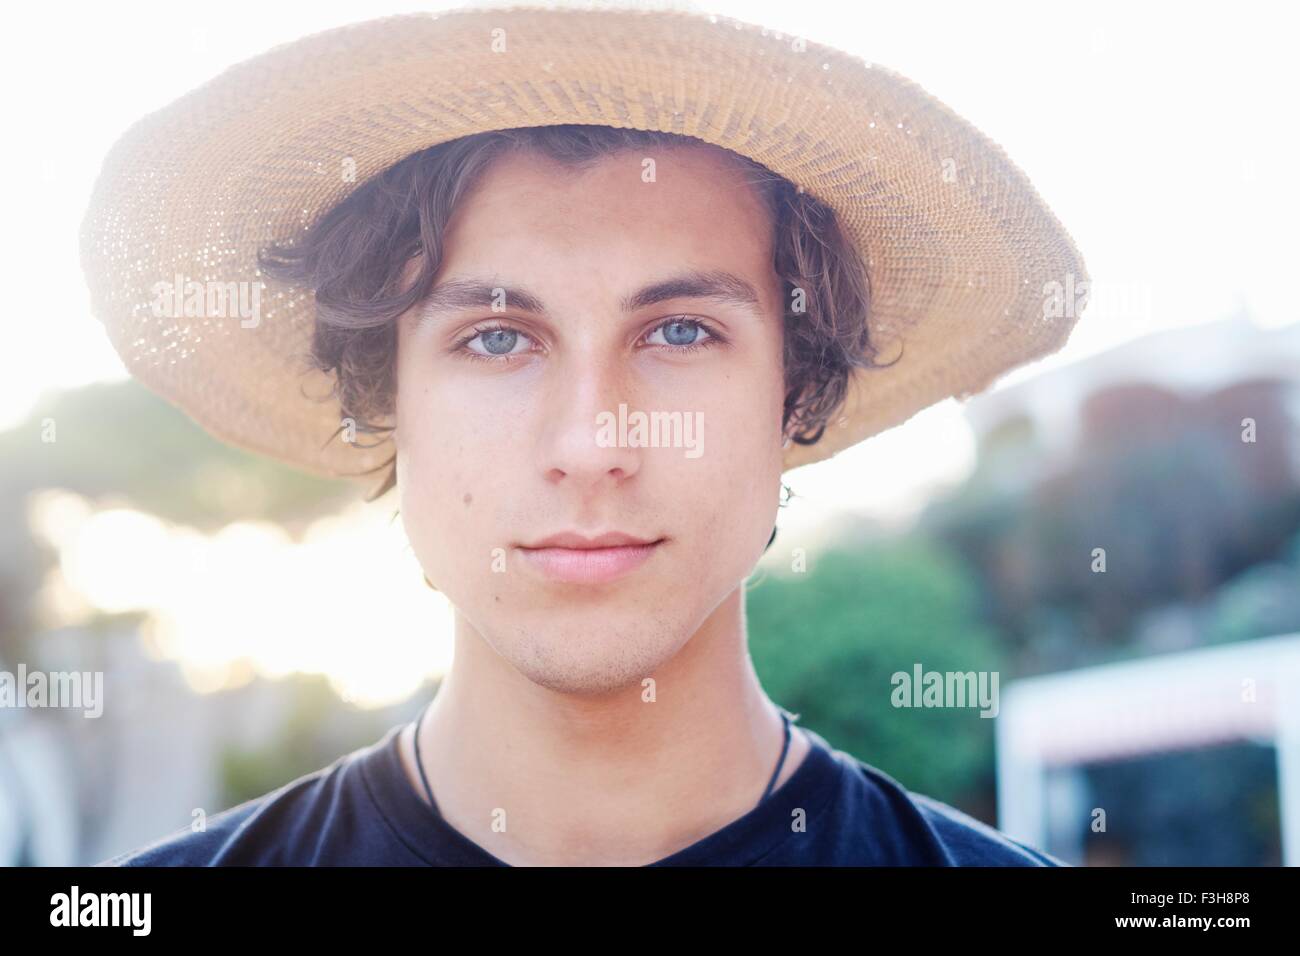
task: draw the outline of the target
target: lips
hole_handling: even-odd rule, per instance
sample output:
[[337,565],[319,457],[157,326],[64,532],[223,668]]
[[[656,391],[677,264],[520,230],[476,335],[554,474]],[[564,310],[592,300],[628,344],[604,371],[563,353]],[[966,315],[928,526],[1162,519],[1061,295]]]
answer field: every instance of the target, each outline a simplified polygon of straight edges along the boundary
[[567,532],[546,538],[527,546],[520,546],[519,550],[529,565],[550,580],[567,583],[592,584],[609,582],[626,576],[649,560],[666,540],[641,538],[619,532],[612,532],[593,537]]
[[650,544],[658,539],[636,537],[622,532],[612,531],[591,538],[574,532],[567,532],[556,534],[524,547],[532,549],[558,548],[578,550],[587,549],[597,549]]

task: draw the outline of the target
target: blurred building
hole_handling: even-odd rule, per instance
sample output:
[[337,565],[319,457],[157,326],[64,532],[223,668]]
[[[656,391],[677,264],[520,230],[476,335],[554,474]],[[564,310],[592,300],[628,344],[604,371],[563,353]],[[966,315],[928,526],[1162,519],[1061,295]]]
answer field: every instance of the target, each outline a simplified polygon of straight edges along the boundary
[[[1109,806],[1090,789],[1082,767],[1239,741],[1272,746],[1276,761],[1277,814],[1283,866],[1300,866],[1300,633],[1082,669],[1014,682],[1004,688],[997,728],[998,827],[1012,836],[1047,849],[1074,864],[1086,862],[1088,840],[1109,830],[1112,815],[1133,811],[1133,805]],[[1175,794],[1196,808],[1199,833],[1242,825],[1245,813],[1222,812],[1198,794]],[[1130,829],[1139,830],[1151,821],[1141,821]]]
[[[999,480],[1025,486],[1073,460],[1077,450],[1100,436],[1120,434],[1139,441],[1145,428],[1166,428],[1210,410],[1237,434],[1243,418],[1257,418],[1256,464],[1263,479],[1300,475],[1300,322],[1275,330],[1261,329],[1242,314],[1228,320],[1151,334],[1037,377],[974,397],[965,407],[981,451],[981,467]],[[1273,407],[1284,409],[1285,420],[1277,424],[1266,419]],[[1286,441],[1267,441],[1273,424],[1282,429]]]
[[[135,627],[103,629],[63,628],[38,635],[32,643],[37,659],[26,662],[27,671],[103,671],[103,708],[96,718],[72,708],[0,708],[0,865],[83,865],[95,863],[191,825],[194,809],[211,815],[224,808],[220,756],[228,747],[257,749],[273,729],[283,726],[292,700],[275,683],[260,680],[217,694],[197,694],[186,682],[176,662],[151,659]],[[15,664],[0,664],[13,673]]]
[[[964,519],[1005,619],[1021,627],[1028,665],[1047,674],[1006,684],[996,733],[1000,828],[1075,863],[1132,863],[1134,859],[1232,863],[1266,862],[1273,851],[1288,865],[1300,865],[1300,554],[1296,520],[1300,491],[1300,324],[1267,331],[1240,315],[1226,321],[1156,333],[971,401],[966,408],[979,448],[973,508],[1000,501],[991,513],[1017,516],[1003,524]],[[1099,553],[1106,561],[1098,572],[1089,562]]]

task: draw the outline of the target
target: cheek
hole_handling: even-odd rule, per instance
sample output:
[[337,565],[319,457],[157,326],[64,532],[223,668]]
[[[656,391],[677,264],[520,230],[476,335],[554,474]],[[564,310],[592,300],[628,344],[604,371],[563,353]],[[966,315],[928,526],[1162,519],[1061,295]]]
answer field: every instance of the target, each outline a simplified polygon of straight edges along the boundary
[[397,482],[403,527],[419,560],[431,577],[443,584],[462,571],[473,551],[481,549],[487,556],[491,550],[489,523],[483,520],[484,506],[492,500],[501,468],[494,468],[480,433],[458,413],[451,398],[429,383],[417,382],[409,375],[400,387],[397,402]]
[[[704,455],[693,461],[677,461],[674,485],[689,501],[698,502],[694,532],[703,548],[713,553],[712,561],[717,561],[723,548],[736,559],[724,561],[727,572],[747,573],[746,556],[757,559],[768,540],[777,514],[783,458],[780,431],[781,396],[764,395],[769,385],[756,380],[743,399],[713,405],[711,413],[706,413]],[[717,550],[704,545],[705,541],[716,543]]]
[[757,542],[756,560],[767,543],[777,515],[784,455],[781,430],[784,399],[784,385],[778,364],[769,374],[757,374],[749,381],[744,403],[738,403],[726,425],[728,470],[736,503],[736,520],[746,538]]
[[764,356],[762,360],[729,375],[721,385],[721,391],[710,403],[710,412],[716,426],[705,431],[713,440],[717,455],[728,459],[728,470],[737,482],[751,477],[770,484],[778,479],[782,460],[781,431],[784,396],[784,386],[779,359]]

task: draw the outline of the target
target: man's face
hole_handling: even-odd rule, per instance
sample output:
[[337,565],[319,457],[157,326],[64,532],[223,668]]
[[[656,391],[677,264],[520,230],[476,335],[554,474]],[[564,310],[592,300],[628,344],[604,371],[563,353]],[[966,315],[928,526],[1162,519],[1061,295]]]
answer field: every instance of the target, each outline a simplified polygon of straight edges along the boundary
[[[621,152],[580,173],[533,154],[507,154],[489,168],[450,221],[436,285],[462,294],[435,295],[400,318],[397,377],[397,479],[405,530],[428,577],[496,652],[534,683],[565,693],[598,693],[637,684],[673,656],[750,572],[767,544],[776,514],[782,466],[783,344],[781,288],[773,269],[770,215],[738,171],[712,149],[695,147],[657,152],[654,181],[644,182],[642,154]],[[537,549],[545,538],[567,532],[590,539],[615,531],[658,544],[638,550]],[[666,289],[665,282],[705,277],[730,297],[685,283]],[[482,284],[481,292],[448,283]]]

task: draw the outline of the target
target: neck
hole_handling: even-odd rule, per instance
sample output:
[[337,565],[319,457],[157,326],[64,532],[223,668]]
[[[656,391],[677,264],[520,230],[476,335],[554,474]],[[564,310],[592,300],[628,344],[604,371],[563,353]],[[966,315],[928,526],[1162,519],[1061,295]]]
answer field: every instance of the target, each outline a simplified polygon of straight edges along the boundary
[[[424,716],[419,735],[420,755],[440,812],[448,824],[503,861],[515,865],[641,865],[657,861],[702,839],[753,809],[771,780],[785,741],[780,712],[762,690],[748,654],[742,587],[727,597],[681,650],[653,673],[657,700],[639,683],[602,696],[569,696],[535,685],[513,668],[458,614],[453,665]],[[810,744],[793,726],[788,750],[775,788],[796,770]],[[425,800],[407,729],[403,753],[411,783]]]

